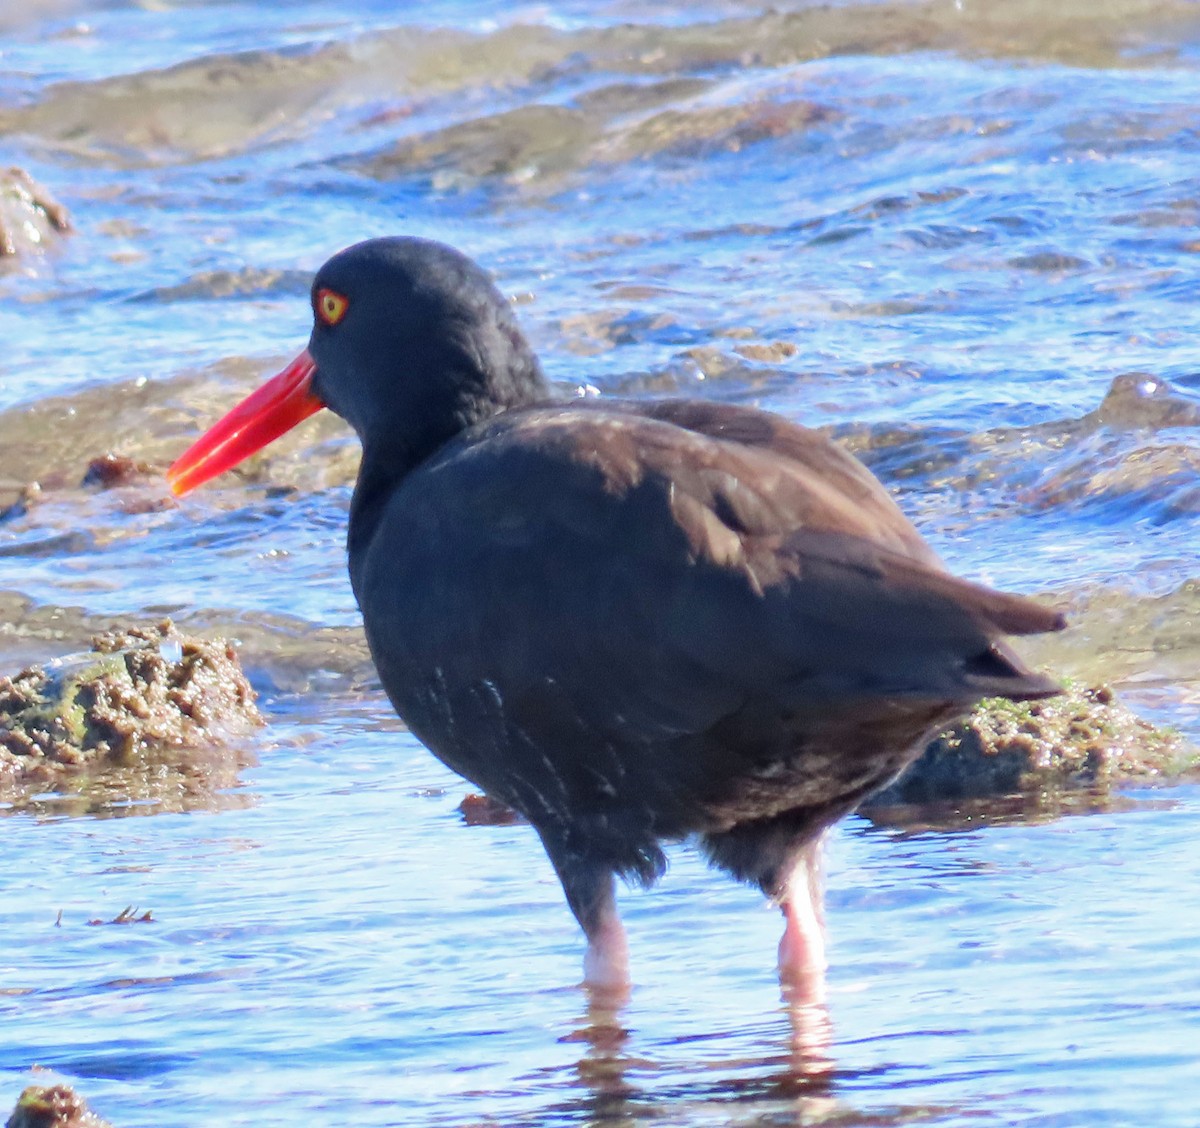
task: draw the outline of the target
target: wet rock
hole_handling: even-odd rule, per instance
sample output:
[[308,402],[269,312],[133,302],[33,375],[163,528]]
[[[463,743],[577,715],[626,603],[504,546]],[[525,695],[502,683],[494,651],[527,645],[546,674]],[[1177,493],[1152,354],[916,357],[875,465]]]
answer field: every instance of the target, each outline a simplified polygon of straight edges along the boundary
[[18,490],[14,501],[0,508],[0,523],[18,518],[27,515],[30,509],[39,499],[42,493],[42,488],[40,482],[31,482],[21,486]]
[[1173,780],[1200,762],[1200,752],[1174,731],[1160,729],[1128,710],[1106,686],[1069,686],[1060,697],[1023,704],[995,698],[981,703],[968,717],[930,743],[921,757],[891,786],[874,796],[865,807],[932,803],[947,800],[1045,796],[1074,791],[1106,792],[1122,784]]
[[640,82],[612,82],[581,93],[575,101],[582,110],[607,118],[619,115],[644,113],[665,104],[693,99],[703,94],[713,86],[713,80],[688,76],[667,78],[660,81]]
[[156,475],[158,472],[151,464],[111,452],[108,452],[90,461],[80,484],[84,487],[94,486],[103,489],[109,489],[130,484]]
[[380,179],[408,172],[432,173],[436,187],[445,188],[494,176],[517,182],[572,168],[598,129],[583,113],[566,107],[534,104],[465,122],[397,142],[391,150],[368,161],[361,171]]
[[1104,450],[1094,453],[1086,449],[1075,459],[1067,461],[1033,488],[1016,494],[1029,507],[1044,508],[1103,502],[1115,513],[1117,504],[1136,511],[1142,520],[1159,524],[1181,517],[1190,517],[1200,511],[1200,449],[1184,442],[1139,446],[1133,449]]
[[[81,160],[127,167],[234,157],[286,140],[329,133],[332,121],[350,153],[358,150],[357,131],[344,120],[360,113],[363,127],[408,117],[440,99],[465,108],[565,81],[578,87],[595,75],[617,89],[601,93],[587,113],[632,113],[662,94],[639,94],[639,87],[673,79],[691,84],[666,95],[673,103],[688,98],[702,76],[741,84],[756,71],[805,72],[807,63],[820,58],[959,54],[967,58],[1027,58],[1088,67],[1140,66],[1157,50],[1177,53],[1192,39],[1191,4],[1046,5],[946,4],[943,0],[878,0],[866,20],[857,5],[804,4],[791,11],[730,9],[727,18],[669,21],[636,18],[635,6],[622,6],[630,17],[611,26],[559,27],[537,22],[537,5],[526,9],[529,18],[486,30],[409,26],[357,34],[351,42],[207,55],[157,70],[53,83],[34,101],[0,108],[0,133],[35,135]],[[41,0],[33,5],[0,4],[0,27],[26,9],[92,7],[81,0]],[[948,126],[964,133],[994,128],[986,111],[950,115]],[[1176,110],[1180,133],[1193,127],[1190,105]]]
[[48,1086],[30,1085],[19,1096],[15,1109],[6,1123],[6,1128],[109,1128],[108,1123],[90,1110],[82,1097],[66,1084],[60,1083]]
[[1103,400],[1091,417],[1091,421],[1111,428],[1155,428],[1200,426],[1200,397],[1177,387],[1151,373],[1136,372],[1123,374],[1115,378]]
[[1013,257],[1008,260],[1010,266],[1019,269],[1053,274],[1084,270],[1091,266],[1088,261],[1077,256],[1052,250],[1047,250],[1027,255]]
[[[364,161],[353,157],[350,165],[379,180],[407,173],[432,174],[436,187],[446,188],[494,177],[521,184],[547,177],[552,178],[596,163],[612,165],[664,156],[695,158],[718,152],[736,152],[762,141],[777,139],[805,130],[836,116],[827,108],[808,101],[758,99],[745,104],[691,106],[680,109],[666,109],[631,122],[622,119],[629,110],[617,99],[607,101],[595,97],[582,99],[579,107],[538,104],[527,105],[406,138]],[[646,97],[652,101],[657,91],[650,88]]]
[[524,821],[519,813],[499,800],[485,794],[477,793],[468,793],[460,803],[458,809],[465,823],[470,826],[504,826],[517,824]]
[[312,278],[310,271],[286,270],[247,266],[237,270],[213,270],[196,273],[182,283],[154,288],[137,295],[133,300],[141,302],[169,302],[240,296],[269,297],[308,296]]
[[599,149],[602,159],[623,162],[643,159],[660,154],[700,159],[719,152],[737,152],[758,142],[781,138],[833,120],[837,115],[827,107],[804,100],[778,101],[762,100],[742,104],[705,106],[665,110],[628,128],[620,129]]
[[162,480],[165,464],[156,464],[110,451],[91,460],[80,478],[77,470],[50,470],[34,481],[23,484],[12,480],[0,481],[0,524],[27,516],[36,505],[58,499],[76,489],[98,492],[116,491],[108,506],[109,511],[128,516],[157,512],[176,507],[176,500],[163,489]]
[[181,636],[169,621],[150,627],[107,632],[93,638],[91,652],[57,659],[42,666],[32,666],[13,677],[0,677],[0,790],[29,782],[53,786],[76,771],[106,764],[122,764],[158,750],[211,747],[264,723],[254,703],[255,694],[244,676],[230,643]]
[[18,257],[41,249],[49,239],[72,229],[67,210],[41,185],[20,168],[12,167],[0,173],[0,259]]
[[748,360],[771,364],[780,364],[796,355],[799,350],[797,346],[790,342],[782,341],[775,341],[766,343],[748,343],[737,346],[733,349],[737,354]]
[[[163,471],[161,466],[122,455],[110,452],[91,460],[80,483],[81,488],[103,491],[117,490],[124,494],[116,504],[116,510],[127,517],[158,512],[175,507],[177,503],[174,497],[161,491]],[[139,491],[128,487],[143,487]]]

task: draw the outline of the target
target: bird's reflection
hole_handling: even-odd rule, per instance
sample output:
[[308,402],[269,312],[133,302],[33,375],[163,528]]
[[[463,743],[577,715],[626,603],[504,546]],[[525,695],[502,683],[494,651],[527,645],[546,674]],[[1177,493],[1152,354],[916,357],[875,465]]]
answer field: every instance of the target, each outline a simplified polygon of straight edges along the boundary
[[829,1077],[835,1068],[832,1056],[833,1029],[827,1006],[823,999],[815,1001],[785,985],[783,989],[783,1006],[790,1026],[791,1071],[807,1085],[817,1078]]
[[630,1071],[640,1064],[628,1052],[631,1033],[622,1020],[622,1012],[629,1001],[628,989],[610,990],[590,987],[586,990],[586,1006],[575,1031],[564,1040],[580,1042],[585,1048],[575,1067],[577,1079],[586,1096],[588,1122],[611,1123],[635,1117],[637,1104],[645,1097],[629,1078]]
[[[609,1125],[655,1119],[655,1109],[697,1103],[762,1104],[772,1123],[812,1124],[814,1116],[825,1116],[836,1102],[832,1094],[835,1070],[831,1054],[833,1031],[826,1005],[784,995],[782,1010],[789,1035],[780,1039],[777,1053],[761,1058],[719,1058],[701,1064],[693,1058],[682,1068],[693,1075],[679,1081],[679,1066],[671,1061],[651,1059],[633,1051],[634,1037],[626,1019],[629,991],[602,991],[588,988],[585,1007],[574,1030],[561,1040],[584,1047],[573,1069],[581,1094],[571,1102],[575,1114],[583,1113],[583,1123]],[[648,1083],[656,1075],[665,1083]]]

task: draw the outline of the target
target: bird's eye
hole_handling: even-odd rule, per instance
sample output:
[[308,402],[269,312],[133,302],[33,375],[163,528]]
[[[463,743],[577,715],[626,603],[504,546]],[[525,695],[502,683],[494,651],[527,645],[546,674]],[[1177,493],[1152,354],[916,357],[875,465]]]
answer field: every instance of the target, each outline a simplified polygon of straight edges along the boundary
[[319,319],[327,326],[334,326],[343,318],[348,308],[348,298],[328,288],[322,288],[317,293],[315,303],[315,312]]

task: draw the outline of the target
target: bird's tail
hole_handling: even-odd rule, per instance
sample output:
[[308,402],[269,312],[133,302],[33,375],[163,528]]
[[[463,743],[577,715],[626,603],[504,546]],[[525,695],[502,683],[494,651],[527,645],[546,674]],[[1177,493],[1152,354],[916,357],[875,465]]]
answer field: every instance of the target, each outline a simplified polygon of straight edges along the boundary
[[980,624],[990,638],[984,649],[963,661],[962,682],[966,689],[981,696],[1000,696],[1016,700],[1030,700],[1053,696],[1061,692],[1061,685],[1051,677],[1032,670],[998,635],[1024,636],[1063,630],[1068,622],[1061,612],[1026,597],[998,591],[926,566],[898,555],[890,555],[879,559],[891,582],[903,587],[907,582],[948,600],[966,612]]

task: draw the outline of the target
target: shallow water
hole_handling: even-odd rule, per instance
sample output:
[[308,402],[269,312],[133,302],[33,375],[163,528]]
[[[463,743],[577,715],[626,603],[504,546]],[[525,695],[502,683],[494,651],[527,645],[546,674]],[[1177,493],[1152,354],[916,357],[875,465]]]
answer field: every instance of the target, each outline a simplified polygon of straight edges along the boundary
[[[875,468],[954,569],[1070,608],[1073,630],[1028,652],[1069,675],[1110,680],[1139,709],[1200,739],[1196,517],[1200,510],[1200,316],[1194,282],[1200,212],[1200,17],[1188,2],[796,5],[575,3],[511,7],[442,0],[405,16],[390,4],[59,1],[0,9],[0,146],[70,207],[77,229],[0,272],[0,508],[36,479],[42,493],[0,520],[0,669],[74,650],[107,624],[170,614],[190,628],[237,637],[272,724],[258,742],[155,784],[124,780],[18,804],[0,824],[5,948],[0,960],[0,1105],[44,1066],[71,1080],[113,1124],[293,1123],[335,1118],[363,1124],[864,1124],[1193,1125],[1199,1100],[1199,790],[1177,785],[1107,811],[1049,821],[887,829],[853,818],[834,833],[829,860],[832,1037],[823,1061],[797,1055],[772,975],[777,917],[680,847],[660,888],[625,896],[638,990],[620,1017],[588,1015],[576,984],[581,943],[529,828],[465,826],[455,808],[466,791],[395,722],[373,678],[344,572],[344,523],[357,452],[336,419],[319,419],[248,468],[173,506],[156,474],[110,492],[79,485],[90,459],[110,449],[163,467],[209,420],[304,343],[310,271],[346,242],[403,231],[455,242],[491,267],[563,388],[706,395],[762,404],[833,431]],[[104,926],[130,904],[153,920]]]

